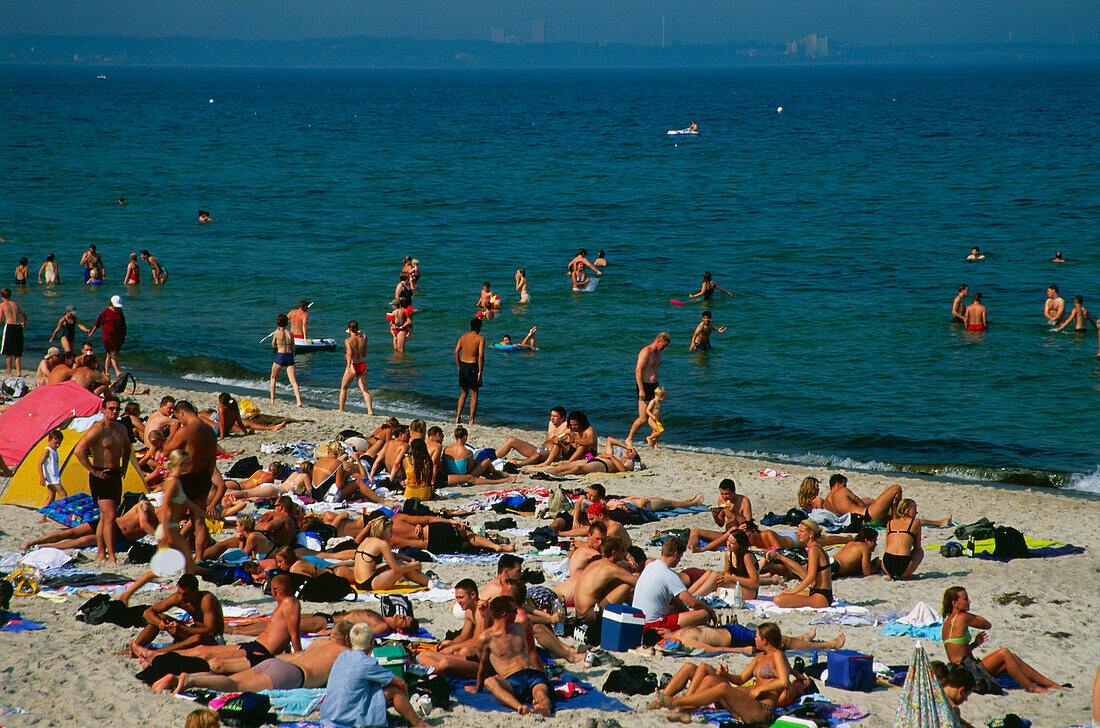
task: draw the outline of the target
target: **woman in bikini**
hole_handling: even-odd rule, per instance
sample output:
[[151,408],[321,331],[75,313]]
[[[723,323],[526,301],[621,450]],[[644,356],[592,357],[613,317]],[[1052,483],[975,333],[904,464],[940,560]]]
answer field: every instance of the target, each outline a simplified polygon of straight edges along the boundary
[[[677,711],[668,717],[675,722],[690,722],[692,712],[701,707],[712,703],[731,712],[737,718],[746,723],[770,724],[775,708],[792,704],[805,689],[807,682],[801,677],[791,680],[791,670],[782,646],[782,632],[776,624],[764,621],[757,629],[753,644],[759,651],[740,674],[730,674],[724,665],[710,675],[705,670],[682,697],[670,697],[663,691],[656,694],[660,703]],[[751,688],[741,687],[750,680],[754,680]]]
[[355,586],[361,591],[383,590],[391,588],[403,579],[424,586],[428,586],[429,578],[421,570],[421,564],[407,557],[395,554],[390,546],[394,535],[393,520],[383,516],[374,519],[367,527],[366,533],[355,553],[353,575]]
[[138,462],[138,467],[142,470],[144,479],[147,486],[154,488],[162,483],[168,474],[167,464],[168,460],[167,455],[163,450],[166,440],[164,433],[160,430],[151,430],[147,436],[148,448],[146,452]]
[[441,461],[446,470],[449,485],[471,484],[478,485],[513,481],[517,478],[508,476],[496,470],[492,463],[492,457],[486,457],[479,461],[475,461],[475,452],[467,446],[468,432],[463,426],[456,426],[453,434],[455,442],[443,450]]
[[1070,689],[1070,685],[1060,685],[1042,675],[1007,648],[999,648],[978,661],[972,650],[987,641],[987,632],[981,631],[971,640],[970,626],[983,631],[992,628],[989,621],[970,612],[970,602],[967,592],[964,587],[952,586],[944,592],[942,606],[944,621],[941,631],[942,639],[947,657],[954,664],[959,665],[974,675],[976,681],[975,692],[979,694],[1000,694],[1001,689],[991,676],[1007,673],[1030,693],[1045,693],[1051,688],[1061,690]]
[[813,510],[824,508],[824,502],[820,495],[820,483],[818,479],[812,476],[805,477],[799,487],[797,498],[797,507],[808,514]]
[[893,580],[900,580],[909,578],[923,560],[924,552],[921,546],[921,523],[917,516],[917,507],[914,500],[907,498],[900,501],[896,508],[894,517],[887,522],[884,554],[882,558],[883,571]]
[[719,586],[732,588],[737,584],[741,585],[743,599],[755,599],[761,582],[758,570],[756,557],[750,552],[750,545],[748,537],[744,531],[735,529],[730,532],[726,540],[727,544],[727,550],[724,557],[723,573],[718,582]]
[[138,255],[132,252],[124,276],[124,285],[136,285],[140,284],[140,271],[138,261]]
[[[824,608],[830,606],[833,600],[832,587],[832,575],[828,558],[818,541],[821,536],[821,527],[815,522],[808,519],[801,522],[796,533],[799,543],[805,541],[808,560],[805,570],[805,575],[799,584],[775,596],[774,603],[779,607],[790,608],[805,607]],[[773,553],[769,553],[766,560],[774,558]]]
[[26,286],[29,275],[29,260],[25,257],[20,259],[14,273],[16,282],[17,285]]
[[49,341],[50,344],[60,335],[61,339],[62,349],[66,352],[72,352],[74,345],[76,328],[79,328],[85,332],[90,334],[91,330],[79,322],[75,314],[75,308],[72,306],[66,306],[66,312],[59,321]]
[[572,280],[573,291],[583,291],[589,282],[589,278],[586,274],[583,262],[578,261],[574,266],[570,274],[571,282]]
[[701,297],[706,301],[710,301],[713,297],[714,290],[719,290],[732,298],[732,293],[714,283],[710,272],[705,272],[703,276],[701,288],[699,292],[689,295],[689,298]]
[[519,295],[518,304],[525,304],[530,303],[530,296],[528,290],[528,284],[525,269],[517,269],[515,275],[515,288]]
[[220,393],[215,410],[207,410],[199,413],[199,417],[215,429],[221,439],[234,432],[249,435],[253,434],[255,430],[274,431],[282,430],[287,424],[286,420],[274,425],[262,424],[253,419],[244,419],[240,411],[238,402],[229,393]]
[[607,443],[607,452],[585,460],[568,461],[548,468],[546,472],[559,475],[575,475],[591,473],[620,473],[633,471],[637,465],[642,462],[635,448],[625,447],[623,457],[616,456],[611,450],[611,442]]
[[485,549],[497,552],[511,552],[515,550],[514,544],[506,543],[497,543],[472,531],[465,523],[434,516],[415,516],[403,513],[398,513],[394,515],[392,544],[399,548],[409,547],[436,553],[450,554],[474,552],[479,549]]
[[159,523],[154,532],[160,548],[173,548],[181,552],[185,558],[185,572],[194,574],[196,570],[191,548],[184,540],[180,531],[180,524],[186,515],[197,517],[205,517],[204,509],[187,498],[180,483],[179,477],[181,469],[191,463],[191,457],[185,450],[177,449],[168,454],[169,477],[164,484],[161,503],[157,511]]
[[393,350],[403,353],[407,339],[411,336],[411,332],[413,325],[410,317],[406,312],[407,306],[403,305],[401,301],[395,299],[391,301],[391,314],[390,321],[391,335],[393,339]]

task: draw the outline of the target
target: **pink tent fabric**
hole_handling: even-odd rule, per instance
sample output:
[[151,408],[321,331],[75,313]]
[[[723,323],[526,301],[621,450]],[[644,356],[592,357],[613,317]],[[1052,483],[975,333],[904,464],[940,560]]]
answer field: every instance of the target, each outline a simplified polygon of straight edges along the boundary
[[102,399],[72,381],[55,384],[39,386],[23,397],[0,415],[0,454],[8,466],[14,470],[26,455],[46,432],[71,418],[89,416],[101,411]]

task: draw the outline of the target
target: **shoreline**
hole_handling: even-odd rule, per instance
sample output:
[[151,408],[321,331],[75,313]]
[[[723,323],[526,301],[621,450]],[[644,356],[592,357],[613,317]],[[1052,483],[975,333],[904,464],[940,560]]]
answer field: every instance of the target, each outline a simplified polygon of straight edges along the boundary
[[[1044,727],[1084,722],[1098,646],[1093,617],[1100,605],[1093,574],[1100,573],[1100,537],[1095,530],[1097,500],[1050,490],[843,469],[857,495],[872,497],[890,484],[900,483],[929,519],[952,515],[957,522],[970,523],[982,517],[1021,529],[1029,537],[1069,542],[1088,549],[1080,555],[999,563],[965,558],[947,560],[931,549],[913,581],[893,582],[878,576],[838,580],[837,597],[879,613],[907,613],[918,599],[937,609],[944,589],[958,583],[969,589],[976,612],[993,622],[990,647],[1007,646],[1048,676],[1079,686],[1066,694],[1032,695],[1016,689],[1003,697],[975,696],[963,707],[963,716],[976,726],[1013,711]],[[90,627],[72,619],[85,597],[71,596],[62,604],[34,598],[17,598],[12,607],[48,628],[0,639],[0,661],[21,665],[5,685],[5,703],[30,711],[25,724],[33,724],[33,715],[48,716],[60,724],[85,724],[89,719],[82,706],[90,706],[98,725],[122,727],[142,723],[179,724],[194,705],[161,693],[152,693],[130,676],[138,670],[132,661],[114,651],[121,649],[131,633],[109,625]],[[683,499],[700,492],[713,504],[720,479],[734,477],[740,492],[750,497],[756,519],[770,511],[782,514],[793,505],[801,478],[811,474],[826,481],[832,469],[788,465],[769,460],[665,448],[642,453],[648,469],[629,475],[572,478],[564,487],[583,487],[592,482],[604,482],[609,492]],[[273,403],[256,397],[263,414],[301,418],[283,430],[223,439],[225,448],[259,456],[262,464],[287,457],[261,453],[262,444],[325,440],[346,428],[369,432],[384,416],[296,406],[285,396]],[[913,638],[882,636],[878,626],[814,625],[815,612],[793,612],[776,618],[785,633],[800,634],[816,628],[824,640],[845,632],[848,648],[870,655],[883,664],[907,664],[912,651]],[[821,691],[835,702],[852,702],[873,714],[857,725],[868,728],[891,725],[900,690],[853,693],[822,686]],[[0,506],[0,551],[15,551],[23,541],[54,527],[39,524],[34,510]],[[510,713],[479,713],[460,706],[448,712],[433,711],[433,724],[457,725],[476,720],[485,728],[506,728],[515,722]],[[165,393],[192,400],[199,409],[213,405],[215,391],[150,384],[150,393],[131,397],[148,413]],[[630,528],[635,543],[646,544],[658,528],[707,527],[706,514],[688,514]],[[415,602],[415,609],[434,635],[459,626],[448,604]],[[496,573],[492,564],[432,564],[446,584],[469,576],[482,583]],[[496,446],[508,435],[541,437],[541,432],[476,424],[470,427],[471,445]],[[267,606],[250,587],[217,587],[216,594],[225,603]],[[624,698],[637,711],[628,718],[642,728],[666,726],[663,712],[640,710],[648,698]],[[683,660],[623,654],[628,664],[643,664],[657,674],[677,671]],[[570,710],[567,700],[547,725],[564,728],[606,713]],[[683,566],[721,569],[721,553],[685,555]],[[476,493],[475,487],[447,488],[447,505],[461,505]],[[582,669],[578,664],[570,669],[599,687],[609,668]],[[926,528],[923,533],[925,546],[939,544],[952,537],[948,529]],[[1036,599],[1030,606],[997,602],[999,595],[1021,591]],[[109,569],[135,579],[146,567],[120,564]],[[761,619],[747,610],[732,610],[742,623],[757,624]],[[499,516],[488,510],[469,518],[474,527]],[[103,681],[74,680],[67,676],[92,672],[111,679]],[[927,645],[929,659],[944,659],[941,644]],[[761,475],[765,467],[789,471],[785,479]],[[148,604],[168,592],[139,595],[134,602]],[[530,487],[541,483],[522,475],[515,487]],[[518,516],[521,528],[541,524],[537,519]],[[332,605],[305,603],[304,611],[332,609]],[[728,657],[732,668],[742,669],[745,657]],[[433,421],[443,427],[449,443],[453,423]],[[40,656],[36,663],[22,659],[28,653]],[[220,461],[223,471],[234,461]]]
[[[1067,495],[1100,498],[1100,468],[1090,473],[1021,467],[943,463],[899,462],[808,452],[800,454],[749,451],[670,441],[662,444],[662,448],[696,453],[761,461],[790,468],[827,468],[864,473],[877,473],[902,477],[923,477],[939,481],[1026,488],[1035,487],[1058,491]],[[245,389],[256,394],[252,398],[261,409],[268,396],[267,390],[243,380],[206,379],[200,374],[179,376],[138,370],[144,384],[170,389],[174,387],[206,393],[215,393]],[[401,418],[439,419],[440,413],[417,408],[413,406],[391,409],[377,403],[374,410]],[[488,427],[517,429],[538,438],[543,430],[531,423],[510,423],[490,419]],[[339,384],[331,389],[332,402],[303,394],[303,403],[321,409],[334,409]],[[349,391],[347,409],[358,414],[366,414],[365,406],[351,396],[359,390]],[[277,388],[277,395],[291,396],[289,386],[280,378]]]

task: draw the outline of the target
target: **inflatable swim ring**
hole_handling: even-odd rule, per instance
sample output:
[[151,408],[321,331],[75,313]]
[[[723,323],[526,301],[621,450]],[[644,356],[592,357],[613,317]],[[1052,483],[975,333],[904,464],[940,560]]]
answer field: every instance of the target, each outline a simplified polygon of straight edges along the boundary
[[493,349],[494,348],[501,351],[521,351],[530,350],[524,347],[513,344],[507,344],[497,343],[493,345]]

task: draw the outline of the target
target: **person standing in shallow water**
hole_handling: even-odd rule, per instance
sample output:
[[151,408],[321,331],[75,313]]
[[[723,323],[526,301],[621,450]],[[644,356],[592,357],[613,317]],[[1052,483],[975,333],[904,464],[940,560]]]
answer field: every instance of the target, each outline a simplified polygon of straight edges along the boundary
[[975,332],[979,332],[987,330],[988,326],[986,316],[986,310],[982,302],[982,293],[974,293],[974,301],[966,309],[964,315],[964,322],[968,331]]
[[637,396],[638,416],[632,424],[625,442],[628,447],[633,447],[633,438],[638,430],[648,422],[648,404],[654,398],[658,383],[658,372],[661,362],[661,352],[669,346],[671,336],[665,332],[661,332],[650,344],[642,348],[638,356],[634,373]]
[[275,402],[275,390],[278,373],[285,368],[295,396],[297,406],[302,406],[299,387],[295,375],[294,360],[295,344],[294,337],[287,328],[289,321],[287,314],[278,314],[276,321],[278,326],[272,336],[272,345],[276,352],[272,368],[270,382],[270,401]]
[[484,361],[485,339],[480,333],[482,320],[476,317],[470,320],[470,330],[459,338],[454,351],[455,362],[458,370],[458,377],[461,393],[458,399],[455,423],[459,423],[468,395],[470,400],[469,424],[474,424],[478,399],[478,393],[482,383]]

